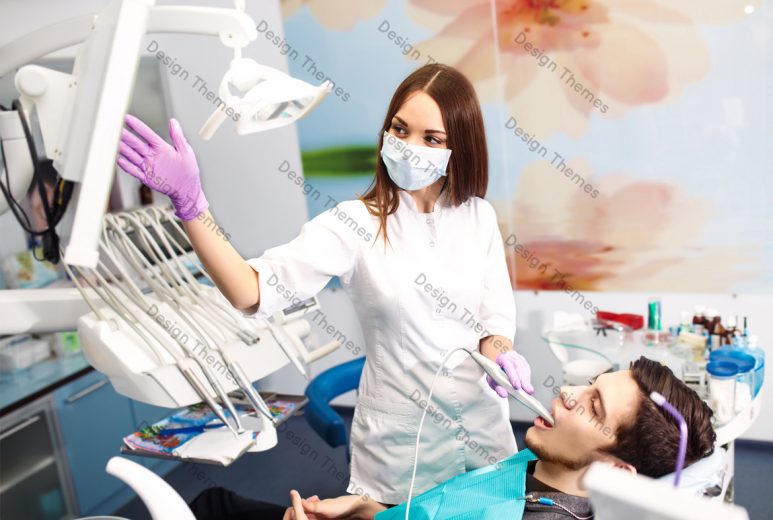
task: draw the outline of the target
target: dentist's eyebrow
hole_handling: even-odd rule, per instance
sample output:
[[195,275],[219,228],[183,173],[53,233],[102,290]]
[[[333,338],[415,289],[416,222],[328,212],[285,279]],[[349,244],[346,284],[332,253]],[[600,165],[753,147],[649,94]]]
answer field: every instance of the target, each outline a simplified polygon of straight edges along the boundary
[[[425,133],[429,134],[430,133],[437,133],[441,134],[446,135],[446,132],[439,130],[427,129],[429,130],[425,130]],[[407,127],[409,126],[403,119],[395,115],[393,119],[396,119],[403,125]]]

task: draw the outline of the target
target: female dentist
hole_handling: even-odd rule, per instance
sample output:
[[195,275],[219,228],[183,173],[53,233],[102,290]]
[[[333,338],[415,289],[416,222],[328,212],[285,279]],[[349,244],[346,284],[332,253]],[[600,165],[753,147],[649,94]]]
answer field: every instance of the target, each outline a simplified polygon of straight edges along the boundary
[[461,73],[446,65],[434,64],[418,68],[399,85],[391,100],[379,137],[375,178],[366,195],[340,203],[303,224],[299,235],[289,243],[266,250],[261,257],[246,260],[225,240],[203,222],[211,217],[201,186],[196,159],[176,120],[169,121],[172,147],[140,121],[128,114],[122,134],[117,162],[121,168],[145,184],[169,196],[199,258],[223,295],[246,316],[262,318],[321,291],[332,276],[338,276],[354,305],[365,336],[366,358],[350,435],[351,464],[348,491],[390,505],[406,501],[413,468],[416,432],[423,408],[429,404],[420,446],[421,454],[413,493],[420,493],[460,473],[504,459],[517,452],[505,390],[491,381],[463,351],[451,356],[436,382],[431,404],[426,401],[434,375],[448,352],[459,347],[474,347],[503,367],[514,387],[533,393],[529,364],[511,348],[515,332],[515,305],[495,210],[484,198],[488,182],[488,160],[482,114],[473,86]]

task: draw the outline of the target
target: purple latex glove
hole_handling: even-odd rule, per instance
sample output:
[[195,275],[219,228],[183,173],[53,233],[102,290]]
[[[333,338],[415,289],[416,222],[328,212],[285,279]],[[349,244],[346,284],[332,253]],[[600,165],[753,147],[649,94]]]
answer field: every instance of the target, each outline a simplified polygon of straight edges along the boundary
[[[534,393],[534,388],[530,382],[531,374],[531,370],[529,365],[524,356],[512,350],[498,354],[496,362],[499,366],[503,368],[510,382],[516,390],[522,389],[530,395]],[[489,386],[501,397],[506,399],[509,395],[505,389],[494,381],[490,376],[486,375],[486,379]]]
[[186,140],[178,121],[172,117],[169,122],[169,133],[174,146],[170,145],[139,119],[127,113],[125,123],[136,135],[124,128],[122,130],[117,161],[118,166],[147,186],[170,197],[175,209],[175,215],[182,220],[188,221],[194,219],[209,206],[201,188],[199,171],[194,152]]

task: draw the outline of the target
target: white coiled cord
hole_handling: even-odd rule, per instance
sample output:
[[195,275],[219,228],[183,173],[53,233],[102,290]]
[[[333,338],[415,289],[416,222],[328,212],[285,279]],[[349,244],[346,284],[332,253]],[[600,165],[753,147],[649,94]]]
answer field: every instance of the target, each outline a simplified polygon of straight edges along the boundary
[[415,450],[414,455],[414,463],[409,493],[406,505],[405,520],[409,520],[409,515],[413,488],[415,483],[415,478],[418,464],[419,442],[424,420],[427,412],[427,408],[431,402],[434,386],[438,376],[449,358],[458,351],[464,351],[471,355],[470,349],[460,347],[453,350],[446,355],[436,373],[431,384],[427,400],[427,404],[424,408],[417,433]]

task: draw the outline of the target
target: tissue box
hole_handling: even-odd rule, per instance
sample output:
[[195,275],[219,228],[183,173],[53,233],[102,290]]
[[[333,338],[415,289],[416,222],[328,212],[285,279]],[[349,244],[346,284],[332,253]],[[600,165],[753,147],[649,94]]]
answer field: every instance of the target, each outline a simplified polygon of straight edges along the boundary
[[25,369],[51,356],[51,350],[49,342],[45,340],[33,338],[29,335],[18,335],[0,340],[0,372],[5,373],[12,373],[19,370]]

